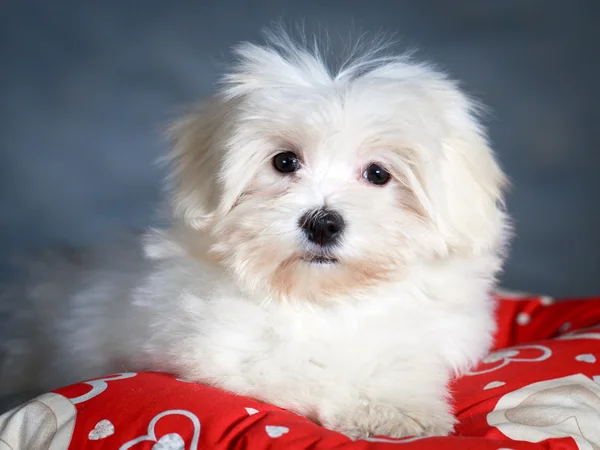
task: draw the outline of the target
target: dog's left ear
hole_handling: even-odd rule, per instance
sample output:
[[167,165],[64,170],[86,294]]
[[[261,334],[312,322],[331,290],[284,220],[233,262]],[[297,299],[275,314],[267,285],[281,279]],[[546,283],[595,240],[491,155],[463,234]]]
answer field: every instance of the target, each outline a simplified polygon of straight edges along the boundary
[[172,210],[175,217],[194,229],[205,229],[210,223],[215,213],[221,204],[223,195],[223,185],[220,175],[224,153],[223,137],[225,133],[227,107],[224,101],[215,99],[204,102],[188,114],[174,123],[168,131],[172,146],[168,159],[170,164],[169,185]]
[[440,178],[438,182],[433,181],[430,186],[430,197],[435,206],[438,227],[443,236],[449,250],[461,253],[473,253],[502,250],[509,236],[510,226],[504,205],[504,196],[508,182],[489,145],[485,131],[479,120],[477,106],[454,86],[447,91],[446,130],[441,140],[442,155],[436,177]]

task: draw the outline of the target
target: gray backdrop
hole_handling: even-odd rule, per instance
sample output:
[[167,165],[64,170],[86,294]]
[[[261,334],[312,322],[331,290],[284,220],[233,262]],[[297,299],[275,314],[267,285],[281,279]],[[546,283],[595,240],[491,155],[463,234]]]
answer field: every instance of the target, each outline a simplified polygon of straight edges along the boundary
[[195,0],[103,0],[93,1],[3,0],[0,15],[0,264],[15,250],[63,241],[82,243],[105,239],[121,227],[142,226],[153,221],[153,207],[160,194],[162,171],[152,163],[165,147],[160,128],[184,105],[208,94],[231,45],[240,40],[257,38],[259,29],[274,20],[322,22],[331,30],[344,32],[351,25],[366,30],[398,31],[404,45],[420,48],[420,56],[435,60],[494,110],[489,122],[493,143],[515,187],[508,200],[518,233],[504,279],[505,286],[559,295],[600,294],[599,262],[600,226],[599,67],[600,1],[555,0],[302,0]]

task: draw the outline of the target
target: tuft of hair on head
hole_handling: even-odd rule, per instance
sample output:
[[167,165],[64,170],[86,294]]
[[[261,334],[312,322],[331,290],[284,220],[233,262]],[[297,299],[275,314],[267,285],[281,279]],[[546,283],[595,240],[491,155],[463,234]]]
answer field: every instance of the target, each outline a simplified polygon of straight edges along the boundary
[[401,65],[405,68],[410,61],[414,68],[426,65],[411,61],[415,50],[407,50],[399,53],[394,51],[397,43],[393,34],[387,33],[360,33],[356,36],[340,37],[341,43],[339,53],[333,50],[334,45],[331,37],[327,32],[307,34],[301,26],[293,33],[289,31],[281,24],[262,30],[263,41],[261,43],[243,42],[233,48],[234,63],[230,71],[221,80],[222,88],[221,95],[227,99],[248,94],[254,90],[278,86],[300,87],[329,86],[335,84],[342,85],[371,72],[385,69],[392,69],[394,65]]

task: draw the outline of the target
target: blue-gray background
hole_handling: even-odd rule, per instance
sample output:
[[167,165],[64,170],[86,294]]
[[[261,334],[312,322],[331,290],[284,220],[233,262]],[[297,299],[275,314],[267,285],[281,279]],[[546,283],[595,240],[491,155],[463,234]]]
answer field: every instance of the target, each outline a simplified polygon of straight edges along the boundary
[[184,105],[208,95],[231,45],[242,39],[256,39],[259,29],[274,20],[318,22],[343,33],[351,26],[358,29],[398,31],[405,46],[420,48],[419,56],[435,60],[494,110],[488,122],[495,148],[514,185],[509,201],[518,233],[503,282],[508,287],[561,295],[600,294],[600,179],[598,174],[600,167],[600,2],[596,0],[327,0],[195,0],[97,0],[3,0],[0,8],[0,265],[13,251],[57,242],[86,243],[107,238],[121,228],[143,226],[153,221],[154,206],[160,195],[162,171],[152,163],[166,149],[161,127]]

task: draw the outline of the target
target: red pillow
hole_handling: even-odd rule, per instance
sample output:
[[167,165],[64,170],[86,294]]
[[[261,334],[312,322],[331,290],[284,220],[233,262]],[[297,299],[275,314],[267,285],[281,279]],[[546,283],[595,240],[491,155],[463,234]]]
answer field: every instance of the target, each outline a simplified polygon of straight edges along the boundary
[[453,437],[391,439],[382,436],[354,442],[342,435],[318,426],[304,418],[278,408],[212,388],[178,380],[168,375],[155,373],[122,373],[62,388],[44,395],[0,417],[0,449],[118,449],[122,450],[213,449],[346,449],[350,450],[400,448],[408,450],[458,450],[513,449],[600,450],[600,354],[600,298],[556,302],[544,297],[523,296],[518,298],[499,298],[497,349],[476,368],[453,384],[456,414],[460,422]]

